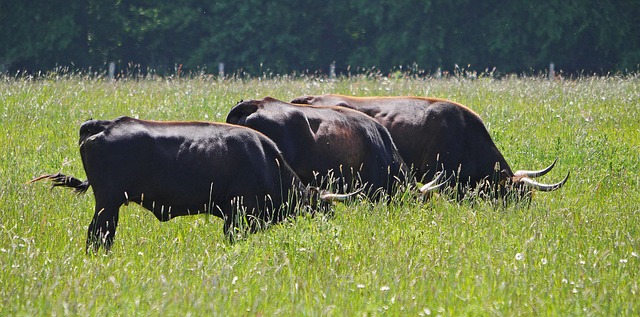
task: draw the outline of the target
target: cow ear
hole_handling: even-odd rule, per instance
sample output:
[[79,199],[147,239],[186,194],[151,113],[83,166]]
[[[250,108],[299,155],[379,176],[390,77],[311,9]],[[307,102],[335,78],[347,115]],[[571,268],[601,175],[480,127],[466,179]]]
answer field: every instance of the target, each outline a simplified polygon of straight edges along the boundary
[[245,119],[245,118],[254,113],[258,110],[258,103],[249,101],[245,102],[241,102],[232,108],[227,116],[226,122],[232,124],[237,124]]

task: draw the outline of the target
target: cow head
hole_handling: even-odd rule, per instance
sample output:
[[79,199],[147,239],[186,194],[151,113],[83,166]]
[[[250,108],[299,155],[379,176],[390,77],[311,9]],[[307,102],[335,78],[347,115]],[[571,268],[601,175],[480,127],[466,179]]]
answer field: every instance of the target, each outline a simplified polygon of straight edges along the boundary
[[[86,141],[93,136],[106,130],[115,120],[111,121],[112,120],[94,120],[90,119],[82,124],[80,128],[79,135],[79,145],[82,145]],[[120,118],[116,119],[117,120]]]

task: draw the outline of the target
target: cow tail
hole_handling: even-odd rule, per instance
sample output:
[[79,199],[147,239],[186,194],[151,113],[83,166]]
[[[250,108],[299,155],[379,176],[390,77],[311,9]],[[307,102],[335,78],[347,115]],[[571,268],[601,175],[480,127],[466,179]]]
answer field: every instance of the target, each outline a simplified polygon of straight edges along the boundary
[[45,179],[49,179],[52,183],[52,188],[59,186],[73,188],[77,194],[82,194],[86,192],[90,185],[88,181],[82,181],[74,177],[65,175],[60,173],[54,174],[46,174],[33,179],[28,183],[31,183]]

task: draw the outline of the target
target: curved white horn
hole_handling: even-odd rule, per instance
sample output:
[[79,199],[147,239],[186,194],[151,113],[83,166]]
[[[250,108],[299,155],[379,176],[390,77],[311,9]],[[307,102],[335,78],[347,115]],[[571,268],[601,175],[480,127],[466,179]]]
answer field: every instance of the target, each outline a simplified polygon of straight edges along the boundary
[[514,173],[514,176],[521,177],[535,178],[538,177],[542,176],[548,173],[555,165],[557,161],[557,157],[553,163],[544,169],[536,171],[523,170],[519,170]]
[[320,195],[320,199],[324,201],[343,201],[353,196],[358,194],[364,190],[364,186],[363,186],[353,192],[344,194],[327,193],[323,193]]
[[438,190],[444,186],[450,181],[453,176],[453,174],[446,180],[440,183],[438,183],[444,174],[445,173],[441,172],[437,174],[435,179],[428,183],[422,186],[419,190],[423,196],[431,192],[437,191]]
[[546,192],[550,191],[554,191],[560,188],[565,184],[568,179],[570,175],[569,171],[566,176],[561,182],[553,184],[545,184],[537,182],[529,178],[524,177],[519,180],[520,182],[524,183],[527,187],[535,189]]

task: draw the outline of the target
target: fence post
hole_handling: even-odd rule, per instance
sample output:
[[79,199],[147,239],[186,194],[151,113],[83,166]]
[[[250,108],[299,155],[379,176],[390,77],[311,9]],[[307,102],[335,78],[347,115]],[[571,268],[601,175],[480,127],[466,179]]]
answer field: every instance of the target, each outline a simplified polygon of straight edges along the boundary
[[115,72],[116,66],[114,62],[110,62],[108,66],[108,77],[113,80],[114,78],[115,80]]
[[220,62],[218,64],[218,75],[220,78],[224,78],[225,74],[224,63]]
[[554,70],[555,66],[554,63],[550,63],[549,68],[549,80],[554,80],[555,78],[555,68]]
[[334,79],[336,76],[335,70],[336,64],[336,62],[334,61],[330,64],[329,73],[329,78]]

